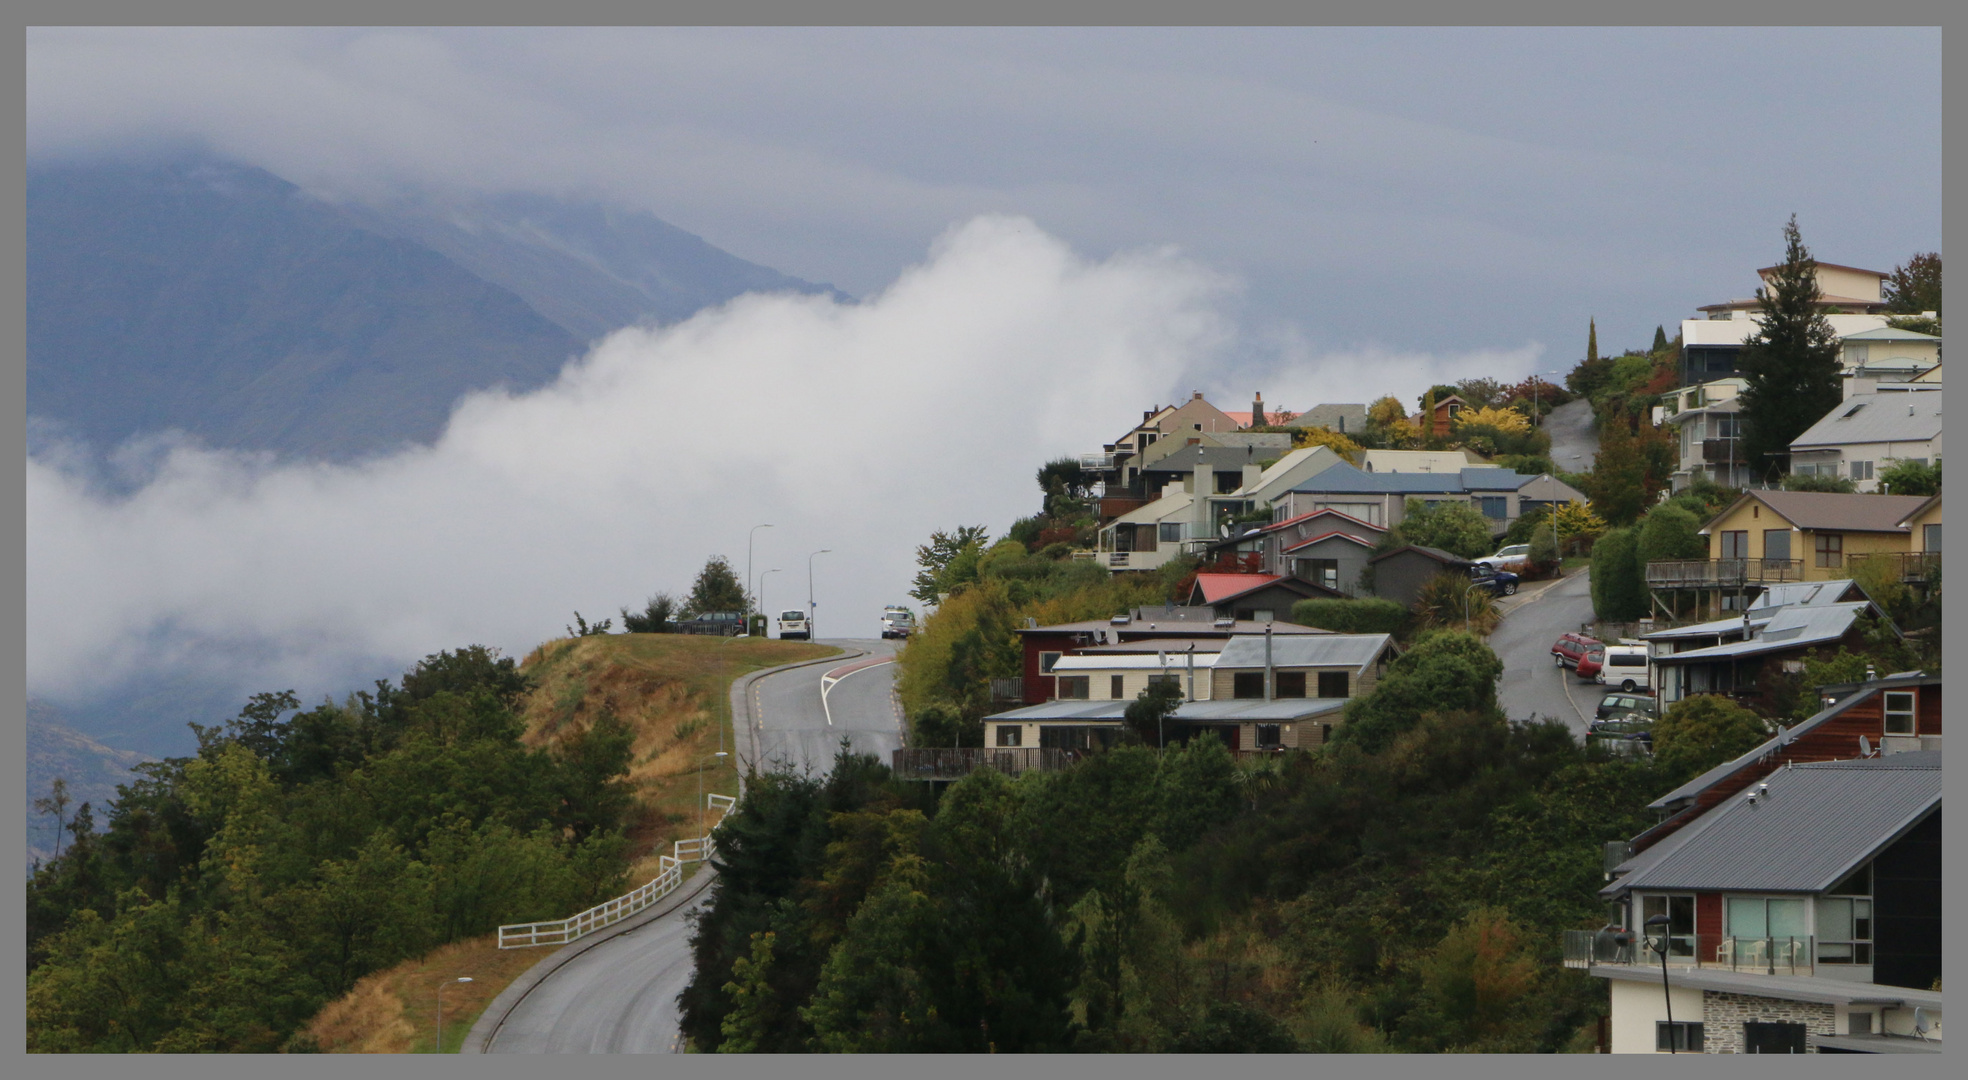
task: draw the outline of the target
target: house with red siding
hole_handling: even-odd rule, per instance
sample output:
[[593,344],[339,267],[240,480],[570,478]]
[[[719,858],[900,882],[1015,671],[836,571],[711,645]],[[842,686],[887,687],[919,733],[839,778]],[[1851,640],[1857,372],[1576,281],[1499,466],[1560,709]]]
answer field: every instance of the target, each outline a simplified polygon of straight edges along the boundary
[[[1162,608],[1143,607],[1113,618],[1043,626],[1031,625],[1017,630],[1023,650],[1021,678],[995,681],[994,699],[1003,703],[1042,704],[1058,698],[1058,685],[1052,669],[1059,658],[1105,647],[1105,651],[1120,651],[1119,646],[1157,644],[1171,651],[1184,651],[1193,644],[1226,641],[1234,635],[1263,634],[1268,627],[1278,635],[1328,634],[1332,631],[1290,624],[1219,618],[1211,608],[1170,605]],[[1197,651],[1216,651],[1206,644]]]

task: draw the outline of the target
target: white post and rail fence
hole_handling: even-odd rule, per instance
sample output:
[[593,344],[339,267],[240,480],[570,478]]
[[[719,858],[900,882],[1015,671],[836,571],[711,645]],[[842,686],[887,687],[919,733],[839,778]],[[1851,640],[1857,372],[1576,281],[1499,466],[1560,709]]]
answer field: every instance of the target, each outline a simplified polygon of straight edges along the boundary
[[[683,864],[707,860],[716,851],[711,835],[675,841],[672,855],[659,856],[659,875],[637,889],[564,919],[543,922],[503,925],[498,929],[498,948],[503,949],[566,944],[642,911],[663,898],[683,883]],[[708,804],[719,812],[720,820],[736,805],[736,797],[719,794],[707,795]]]

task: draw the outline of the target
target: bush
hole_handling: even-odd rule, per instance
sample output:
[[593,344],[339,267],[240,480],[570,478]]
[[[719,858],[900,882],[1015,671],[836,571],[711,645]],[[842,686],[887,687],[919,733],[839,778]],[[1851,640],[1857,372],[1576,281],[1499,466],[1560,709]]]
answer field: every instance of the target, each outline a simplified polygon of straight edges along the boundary
[[1658,560],[1706,559],[1708,551],[1708,540],[1699,533],[1702,521],[1688,509],[1670,502],[1655,507],[1642,520],[1637,537],[1637,558],[1643,568],[1646,563]]
[[1410,612],[1396,601],[1375,598],[1353,599],[1311,599],[1299,601],[1291,608],[1290,620],[1300,625],[1330,630],[1341,633],[1385,633],[1399,636],[1405,634],[1410,624]]
[[1418,592],[1415,604],[1415,617],[1420,626],[1428,628],[1466,628],[1474,633],[1488,635],[1502,618],[1488,589],[1476,588],[1471,577],[1445,570],[1423,584]]
[[1895,495],[1930,496],[1941,490],[1941,464],[1937,462],[1931,465],[1911,460],[1900,460],[1877,475],[1882,492]]
[[1854,493],[1856,489],[1854,482],[1849,478],[1825,474],[1793,474],[1783,478],[1782,489],[1786,491],[1836,493]]
[[1494,543],[1489,520],[1468,503],[1447,501],[1429,505],[1418,499],[1409,499],[1398,532],[1402,542],[1437,548],[1465,558],[1477,558],[1492,553]]
[[1655,758],[1658,764],[1678,777],[1692,777],[1730,760],[1761,744],[1773,733],[1769,722],[1748,708],[1719,695],[1699,694],[1674,703],[1653,726]]
[[1417,726],[1423,713],[1471,712],[1489,716],[1497,713],[1496,683],[1504,667],[1494,651],[1474,636],[1455,629],[1422,634],[1412,647],[1392,664],[1370,694],[1347,705],[1346,722],[1335,733],[1335,740],[1355,742],[1369,753],[1377,752],[1400,734]]
[[1626,528],[1609,531],[1596,542],[1592,550],[1591,573],[1591,591],[1596,618],[1608,621],[1631,621],[1643,617],[1648,612],[1649,596],[1642,565],[1638,559],[1638,548],[1634,529]]

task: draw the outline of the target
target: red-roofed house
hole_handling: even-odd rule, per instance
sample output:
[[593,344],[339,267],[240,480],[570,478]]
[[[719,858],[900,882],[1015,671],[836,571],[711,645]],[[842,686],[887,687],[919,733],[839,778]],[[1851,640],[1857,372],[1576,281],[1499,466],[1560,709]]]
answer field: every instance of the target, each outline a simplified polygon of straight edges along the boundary
[[1342,595],[1337,588],[1328,588],[1289,576],[1274,574],[1242,574],[1198,573],[1187,603],[1193,606],[1208,606],[1218,617],[1265,622],[1284,619],[1298,600]]

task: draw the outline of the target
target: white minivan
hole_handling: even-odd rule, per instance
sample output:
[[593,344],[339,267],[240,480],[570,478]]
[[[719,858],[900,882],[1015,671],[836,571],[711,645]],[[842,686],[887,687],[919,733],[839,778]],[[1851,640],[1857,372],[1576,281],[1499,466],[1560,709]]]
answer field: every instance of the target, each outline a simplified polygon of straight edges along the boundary
[[1595,679],[1598,683],[1628,691],[1650,688],[1649,648],[1644,644],[1623,643],[1603,645],[1604,654]]

